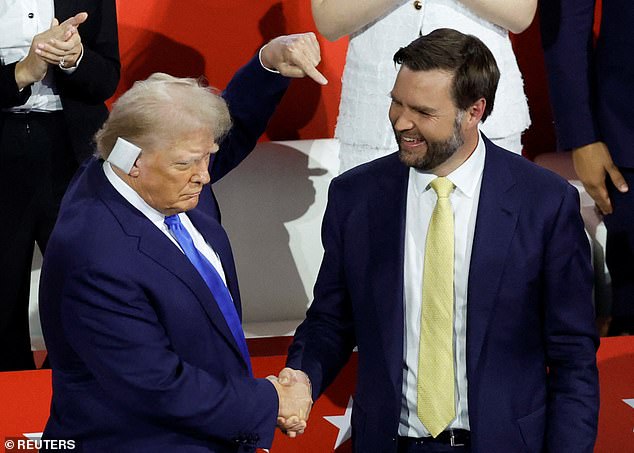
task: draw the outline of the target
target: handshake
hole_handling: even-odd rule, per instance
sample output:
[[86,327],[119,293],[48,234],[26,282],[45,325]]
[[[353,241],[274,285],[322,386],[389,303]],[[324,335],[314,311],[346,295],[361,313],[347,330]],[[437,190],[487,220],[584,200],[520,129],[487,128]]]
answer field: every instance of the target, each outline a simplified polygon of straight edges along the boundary
[[310,380],[306,374],[302,371],[289,368],[284,368],[280,372],[278,377],[268,375],[267,379],[272,382],[277,392],[279,401],[279,406],[277,422],[280,429],[290,437],[294,437],[304,432],[312,405],[312,393]]

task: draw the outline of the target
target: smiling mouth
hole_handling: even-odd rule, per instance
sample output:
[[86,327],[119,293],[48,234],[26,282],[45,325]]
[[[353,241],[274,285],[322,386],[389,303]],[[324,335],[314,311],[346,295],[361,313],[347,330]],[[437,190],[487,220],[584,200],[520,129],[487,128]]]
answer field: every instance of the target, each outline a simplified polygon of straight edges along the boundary
[[424,143],[425,143],[425,141],[419,138],[401,136],[400,140],[402,145],[407,148],[410,148],[418,146]]

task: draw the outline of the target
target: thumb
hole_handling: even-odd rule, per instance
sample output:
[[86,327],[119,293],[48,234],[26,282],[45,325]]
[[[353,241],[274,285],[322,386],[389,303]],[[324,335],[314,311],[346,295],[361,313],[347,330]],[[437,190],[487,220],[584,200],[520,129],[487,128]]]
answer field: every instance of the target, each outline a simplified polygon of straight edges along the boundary
[[294,371],[290,368],[287,367],[280,371],[278,379],[281,385],[290,385],[293,383],[294,379]]
[[616,166],[614,165],[607,169],[609,176],[614,186],[622,193],[627,192],[629,188],[623,176]]

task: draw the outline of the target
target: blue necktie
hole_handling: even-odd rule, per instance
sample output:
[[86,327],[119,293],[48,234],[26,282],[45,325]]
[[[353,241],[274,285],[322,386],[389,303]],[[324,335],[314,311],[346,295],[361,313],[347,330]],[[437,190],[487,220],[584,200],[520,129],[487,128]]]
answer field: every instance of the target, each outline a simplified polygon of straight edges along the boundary
[[220,309],[247,364],[249,369],[249,373],[252,374],[250,358],[240,320],[231,296],[227,287],[214,267],[196,248],[190,235],[181,222],[178,215],[165,216],[164,222],[188,258],[197,270],[209,288]]

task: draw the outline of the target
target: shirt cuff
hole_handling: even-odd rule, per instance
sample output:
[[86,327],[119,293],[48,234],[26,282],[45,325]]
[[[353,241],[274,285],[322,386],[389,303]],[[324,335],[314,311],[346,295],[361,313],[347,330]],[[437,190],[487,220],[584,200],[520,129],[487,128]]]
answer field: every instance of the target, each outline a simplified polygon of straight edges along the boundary
[[281,74],[280,73],[278,70],[272,69],[269,68],[264,65],[262,61],[262,52],[264,49],[268,44],[266,44],[260,48],[258,55],[259,60],[260,64],[266,71],[277,74]]
[[70,75],[71,74],[77,69],[83,57],[84,53],[83,43],[82,45],[81,52],[79,57],[75,63],[75,65],[71,67],[66,67],[59,65],[58,65],[61,70],[65,73]]

